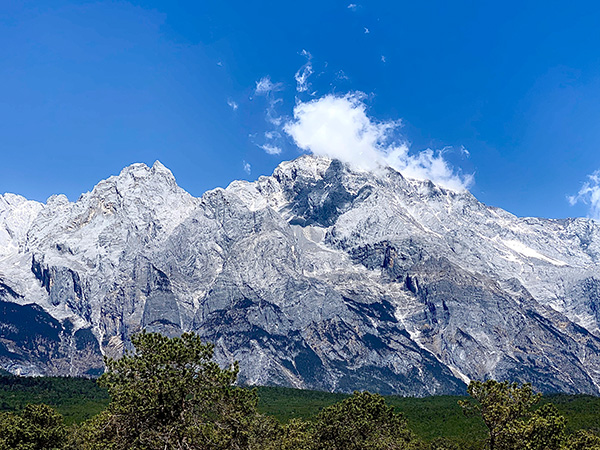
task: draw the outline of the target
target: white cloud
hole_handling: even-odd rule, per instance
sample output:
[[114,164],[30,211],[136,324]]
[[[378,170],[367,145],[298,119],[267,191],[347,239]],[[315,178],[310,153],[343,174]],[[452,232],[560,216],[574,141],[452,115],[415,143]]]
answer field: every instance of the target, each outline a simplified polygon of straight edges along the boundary
[[422,179],[428,179],[439,185],[459,192],[467,189],[473,182],[473,175],[464,175],[457,173],[448,162],[444,159],[442,151],[435,151],[428,149],[419,152],[413,155],[409,154],[409,148],[406,144],[402,144],[391,149],[384,159],[387,164],[400,172],[405,176],[409,178]]
[[232,109],[232,110],[236,111],[238,109],[239,105],[234,101],[230,99],[228,99],[227,103]]
[[364,27],[364,32],[365,34],[369,34],[370,32],[370,30],[366,27]]
[[251,173],[251,165],[245,161],[243,161],[243,168],[246,173],[249,174]]
[[301,55],[306,57],[307,61],[296,73],[294,77],[297,83],[297,92],[304,92],[308,90],[310,86],[308,82],[308,78],[313,74],[313,68],[311,62],[312,56],[307,50],[302,50]]
[[598,170],[588,176],[588,181],[583,184],[577,195],[567,197],[570,204],[574,205],[580,202],[590,206],[588,215],[589,217],[600,221],[600,170]]
[[295,120],[284,125],[284,131],[290,135],[301,149],[307,150],[318,156],[325,156],[342,160],[350,163],[358,168],[368,170],[376,168],[379,157],[377,142],[383,139],[385,134],[392,126],[372,123],[365,114],[365,107],[358,94],[341,97],[329,95],[313,101],[297,104],[293,112]]
[[352,3],[350,3],[347,7],[347,8],[352,10],[355,11],[357,9],[357,5]]
[[273,125],[278,127],[282,124],[282,119],[278,114],[277,116],[276,106],[278,103],[282,103],[284,101],[281,99],[270,99],[269,104],[267,108],[266,115],[266,120]]
[[281,137],[281,134],[277,131],[268,131],[264,133],[265,138],[269,140],[272,140],[277,139]]
[[264,150],[267,154],[273,155],[277,155],[281,154],[282,150],[281,148],[275,145],[267,144],[263,144],[265,145],[259,145],[260,148]]
[[383,55],[381,55],[381,62],[386,63],[386,57]]
[[336,80],[345,80],[343,81],[349,80],[349,77],[345,74],[343,70],[339,70],[336,74]]
[[255,94],[264,96],[267,98],[268,104],[266,112],[266,120],[270,123],[276,126],[280,126],[282,121],[281,117],[277,113],[276,108],[277,104],[283,101],[281,98],[277,98],[273,93],[283,90],[283,83],[273,83],[268,75],[256,82]]
[[373,120],[367,115],[364,94],[354,93],[343,96],[330,95],[308,102],[299,102],[294,109],[294,120],[284,124],[284,131],[292,137],[297,146],[317,156],[324,156],[341,160],[360,170],[375,170],[383,166],[391,166],[407,177],[421,179],[429,179],[442,186],[458,191],[464,190],[474,181],[471,175],[464,176],[454,171],[443,157],[443,152],[438,152],[428,149],[415,154],[411,153],[407,144],[392,142],[394,132],[400,125],[400,121],[386,121],[380,122]]
[[266,95],[271,92],[281,91],[283,88],[283,83],[273,83],[268,75],[256,82],[255,95]]

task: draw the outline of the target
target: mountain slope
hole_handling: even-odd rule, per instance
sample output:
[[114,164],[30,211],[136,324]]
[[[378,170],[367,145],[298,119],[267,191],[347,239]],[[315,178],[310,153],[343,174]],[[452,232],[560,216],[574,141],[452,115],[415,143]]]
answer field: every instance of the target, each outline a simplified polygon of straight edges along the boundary
[[[129,336],[143,328],[173,335],[191,329],[216,345],[216,355],[223,365],[239,359],[241,381],[253,384],[276,384],[332,390],[374,389],[381,392],[420,395],[461,392],[466,380],[490,377],[532,382],[539,390],[600,393],[600,226],[588,219],[551,220],[516,217],[500,209],[484,206],[471,195],[442,189],[430,182],[410,180],[389,168],[376,173],[355,171],[338,161],[306,156],[281,164],[270,177],[262,177],[254,183],[236,182],[195,199],[177,186],[171,173],[157,161],[152,168],[137,163],[101,183],[74,203],[59,195],[43,205],[7,194],[0,199],[0,300],[8,304],[35,304],[39,314],[48,314],[62,330],[55,339],[70,359],[84,362],[69,370],[81,373],[99,370],[99,351],[116,357],[129,345]],[[4,332],[0,339],[0,364],[12,371],[27,373],[67,373],[48,358],[21,351],[24,345]],[[2,330],[18,326],[19,318],[2,318]],[[75,345],[77,333],[88,336],[86,344]],[[40,336],[40,342],[55,342]]]

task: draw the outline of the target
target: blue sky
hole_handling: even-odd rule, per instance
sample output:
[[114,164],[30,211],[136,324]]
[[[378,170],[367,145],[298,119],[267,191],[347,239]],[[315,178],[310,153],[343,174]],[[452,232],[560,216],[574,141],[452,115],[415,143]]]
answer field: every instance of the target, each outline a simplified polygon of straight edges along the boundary
[[173,171],[180,185],[194,195],[241,178],[251,180],[271,172],[277,164],[306,152],[336,156],[359,165],[374,160],[391,164],[416,177],[429,176],[456,189],[467,186],[479,200],[522,216],[562,217],[591,216],[600,219],[600,18],[600,2],[582,2],[310,1],[296,2],[127,2],[19,1],[5,0],[0,3],[0,192],[14,192],[42,202],[53,193],[65,193],[73,201],[100,181],[136,161],[151,164],[158,159]]

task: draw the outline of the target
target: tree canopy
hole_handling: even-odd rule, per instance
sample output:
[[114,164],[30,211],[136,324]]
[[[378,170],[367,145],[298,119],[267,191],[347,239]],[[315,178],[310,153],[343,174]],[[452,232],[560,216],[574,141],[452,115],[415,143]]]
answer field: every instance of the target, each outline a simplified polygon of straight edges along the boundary
[[548,404],[536,410],[533,409],[539,402],[542,394],[534,393],[530,384],[509,383],[492,380],[484,381],[472,381],[468,387],[468,393],[476,402],[466,401],[459,402],[466,414],[479,414],[488,429],[489,435],[488,444],[490,450],[546,450],[559,449],[564,439],[566,420],[561,416],[553,405]]
[[132,337],[134,350],[126,352],[121,359],[105,359],[106,371],[98,383],[107,389],[110,399],[107,409],[84,423],[67,428],[61,415],[47,405],[27,405],[20,413],[8,412],[0,413],[0,450],[307,450],[484,450],[600,450],[600,436],[589,430],[581,430],[568,434],[565,419],[551,403],[539,405],[541,395],[534,392],[531,385],[493,381],[474,381],[467,387],[471,399],[459,402],[466,414],[479,417],[488,430],[488,439],[484,442],[482,435],[464,442],[440,437],[426,443],[409,429],[404,415],[395,411],[380,394],[357,392],[336,403],[323,406],[319,413],[307,420],[297,418],[283,424],[272,416],[257,413],[257,390],[236,386],[238,364],[222,369],[213,359],[214,348],[192,333],[170,338],[154,333],[143,332]]
[[67,437],[67,430],[63,422],[62,416],[49,406],[41,404],[37,405],[29,404],[24,409],[20,415],[9,412],[0,413],[0,450],[49,450],[62,448]]
[[340,402],[326,408],[317,416],[314,427],[314,438],[315,448],[319,450],[396,450],[413,448],[418,439],[408,429],[406,421],[402,415],[394,412],[393,407],[387,405],[384,398],[380,395],[367,392],[355,392],[352,396]]
[[237,364],[222,370],[213,359],[213,345],[202,343],[197,334],[185,333],[179,337],[169,338],[157,333],[143,332],[132,337],[135,352],[127,352],[121,359],[106,359],[106,373],[99,379],[99,384],[107,388],[111,399],[108,409],[95,424],[95,429],[102,430],[101,442],[109,439],[113,449],[199,449],[208,450],[245,448],[252,422],[256,414],[257,395],[254,391],[235,386],[238,371]]

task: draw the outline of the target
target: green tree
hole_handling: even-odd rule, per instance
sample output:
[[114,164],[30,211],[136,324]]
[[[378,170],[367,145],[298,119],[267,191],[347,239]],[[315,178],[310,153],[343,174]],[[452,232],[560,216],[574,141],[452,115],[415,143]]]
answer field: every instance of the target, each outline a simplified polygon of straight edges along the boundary
[[62,448],[66,441],[67,431],[63,421],[63,417],[49,406],[42,404],[35,405],[29,404],[24,409],[20,415],[12,413],[0,413],[0,450],[49,450]]
[[279,441],[281,443],[277,448],[281,450],[308,450],[313,448],[313,428],[311,423],[298,419],[293,419],[283,427],[281,437]]
[[179,337],[169,338],[159,334],[143,332],[132,337],[135,352],[127,352],[121,359],[106,359],[106,372],[99,380],[100,385],[107,388],[111,401],[106,411],[81,429],[78,439],[83,448],[159,450],[190,450],[195,449],[212,450],[249,448],[251,431],[256,418],[257,395],[255,391],[235,386],[238,370],[237,364],[228,369],[222,369],[213,360],[213,345],[203,344],[198,336],[192,333],[184,333]]
[[566,419],[560,415],[556,408],[551,404],[546,404],[534,412],[526,419],[518,419],[508,424],[505,432],[501,434],[498,443],[498,449],[546,450],[559,449],[565,437]]
[[536,411],[534,409],[541,399],[541,394],[534,393],[530,384],[519,385],[518,383],[498,382],[494,380],[488,380],[484,382],[472,381],[468,387],[468,393],[476,401],[459,401],[466,415],[480,415],[489,432],[488,445],[490,450],[545,450],[558,449],[564,437],[566,421],[557,411],[553,405],[545,405]]
[[600,450],[600,436],[590,431],[586,430],[579,430],[571,435],[565,442],[562,448],[565,450]]
[[460,446],[456,443],[448,439],[444,438],[436,438],[430,442],[429,449],[432,450],[461,450]]
[[395,413],[392,407],[387,405],[384,398],[380,395],[367,392],[355,392],[352,396],[340,402],[323,409],[318,415],[314,424],[313,445],[316,450],[394,450],[418,448],[419,443],[416,437],[408,429],[403,415]]

